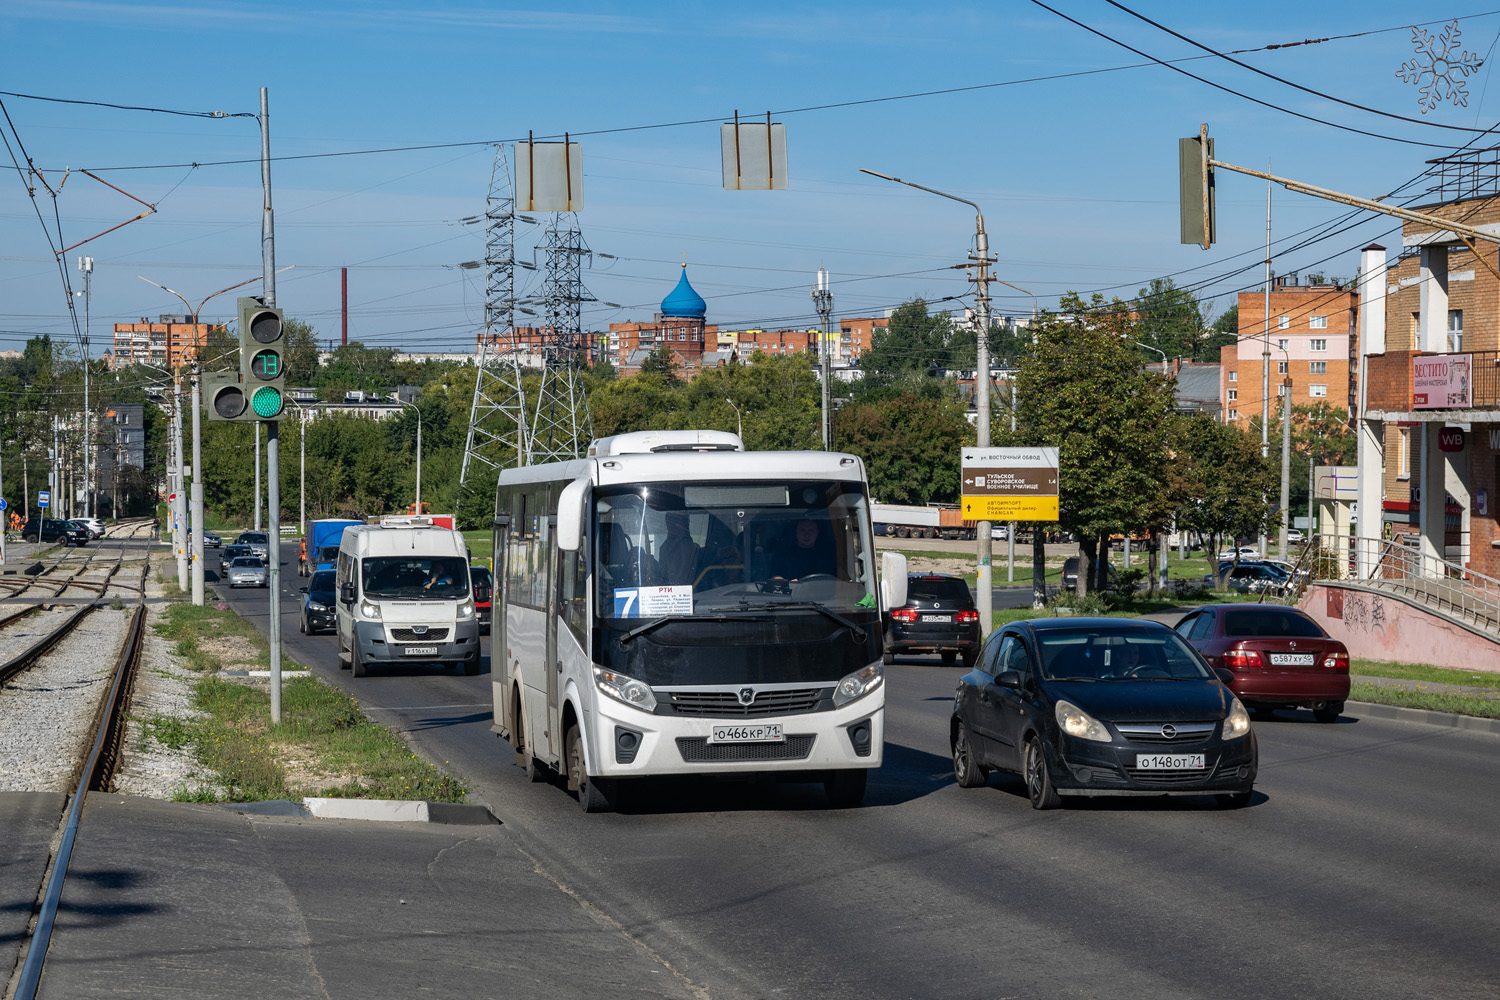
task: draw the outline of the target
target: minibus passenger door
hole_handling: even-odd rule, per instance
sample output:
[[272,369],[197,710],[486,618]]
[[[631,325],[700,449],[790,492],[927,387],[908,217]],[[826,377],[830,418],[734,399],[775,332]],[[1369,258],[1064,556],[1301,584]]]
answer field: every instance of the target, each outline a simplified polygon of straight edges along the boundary
[[547,706],[546,733],[552,763],[562,763],[562,743],[564,735],[560,730],[560,693],[559,689],[561,666],[558,656],[557,629],[559,612],[556,583],[558,567],[557,526],[556,514],[546,517],[546,536],[543,540],[545,555],[546,577],[544,583],[546,632],[544,670],[546,678]]
[[510,724],[513,710],[510,704],[510,694],[512,681],[511,662],[508,647],[508,575],[507,556],[510,545],[511,514],[503,513],[494,517],[492,536],[492,564],[490,658],[492,682],[493,730],[503,738],[513,739]]

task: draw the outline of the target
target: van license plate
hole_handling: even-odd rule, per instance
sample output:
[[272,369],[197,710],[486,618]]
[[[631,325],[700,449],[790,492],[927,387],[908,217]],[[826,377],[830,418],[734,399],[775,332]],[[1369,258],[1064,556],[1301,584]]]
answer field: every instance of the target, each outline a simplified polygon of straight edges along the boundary
[[404,648],[405,655],[410,656],[426,655],[431,656],[436,655],[438,651],[436,646],[408,646]]
[[782,724],[765,724],[763,725],[717,725],[712,727],[708,739],[710,743],[784,742]]

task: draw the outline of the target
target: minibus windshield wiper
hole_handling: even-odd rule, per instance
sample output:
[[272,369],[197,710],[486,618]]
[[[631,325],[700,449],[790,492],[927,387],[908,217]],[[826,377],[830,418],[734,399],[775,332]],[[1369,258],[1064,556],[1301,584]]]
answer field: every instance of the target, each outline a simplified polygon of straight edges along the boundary
[[618,640],[622,645],[628,643],[637,637],[668,623],[679,622],[705,622],[720,623],[769,620],[761,617],[755,617],[716,615],[679,615],[666,615],[647,622],[625,633]]
[[770,602],[753,605],[741,605],[742,608],[758,610],[813,610],[847,629],[863,644],[868,644],[868,635],[862,627],[848,620],[823,604],[815,601],[796,601],[794,602]]

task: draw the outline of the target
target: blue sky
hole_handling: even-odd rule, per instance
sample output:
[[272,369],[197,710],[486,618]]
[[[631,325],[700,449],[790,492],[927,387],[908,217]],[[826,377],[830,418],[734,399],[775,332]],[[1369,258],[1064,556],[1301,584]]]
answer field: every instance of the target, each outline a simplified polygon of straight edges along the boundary
[[[650,318],[686,254],[691,279],[722,327],[812,325],[810,290],[820,264],[831,270],[835,315],[873,315],[918,295],[961,308],[969,291],[959,264],[972,241],[973,217],[966,207],[857,173],[864,166],[967,197],[983,206],[999,277],[1035,294],[1044,309],[1068,289],[1128,297],[1157,275],[1198,283],[1221,310],[1234,292],[1260,281],[1266,186],[1254,178],[1220,175],[1218,244],[1210,251],[1178,245],[1175,140],[1209,123],[1220,159],[1367,196],[1383,195],[1421,173],[1426,160],[1474,139],[1473,131],[1500,123],[1500,85],[1489,62],[1466,79],[1468,107],[1445,102],[1423,114],[1417,88],[1395,74],[1415,54],[1410,25],[1417,11],[1433,35],[1458,17],[1463,49],[1483,57],[1500,37],[1500,12],[1482,3],[1224,4],[1144,2],[1125,6],[1221,52],[1330,38],[1236,57],[1310,90],[1417,121],[1381,118],[1207,57],[1178,66],[1273,106],[1268,108],[1152,64],[1111,40],[1168,61],[1202,52],[1099,0],[1048,0],[1051,7],[1102,32],[1102,39],[1027,0],[961,5],[877,3],[576,3],[562,11],[498,4],[91,2],[87,0],[5,0],[0,15],[5,51],[0,91],[186,111],[255,112],[259,86],[269,87],[274,157],[443,144],[449,148],[278,161],[272,166],[277,232],[278,303],[329,338],[339,337],[339,267],[349,267],[350,339],[414,350],[470,350],[483,316],[483,274],[457,265],[483,257],[482,228],[461,221],[483,212],[496,141],[572,132],[583,146],[586,204],[578,219],[594,258],[585,325]],[[189,117],[2,97],[24,148],[54,184],[72,167],[56,205],[67,245],[134,216],[141,207],[78,171],[82,167],[158,207],[158,213],[68,253],[93,255],[93,350],[107,347],[109,324],[183,310],[142,276],[198,299],[260,271],[260,178],[256,159],[260,143],[254,119]],[[0,350],[38,332],[72,339],[60,276],[24,186],[10,168],[0,182]],[[1275,269],[1353,276],[1359,249],[1396,225],[1376,217],[1302,248],[1291,247],[1346,214],[1337,204],[1274,190]],[[769,111],[788,128],[790,191],[725,192],[720,185],[717,127],[737,110],[749,118]],[[996,311],[1029,315],[1030,296],[999,286]],[[229,319],[235,292],[211,301],[204,318]],[[526,257],[541,228],[519,226],[517,252]],[[861,103],[923,92],[997,84],[962,92]]]

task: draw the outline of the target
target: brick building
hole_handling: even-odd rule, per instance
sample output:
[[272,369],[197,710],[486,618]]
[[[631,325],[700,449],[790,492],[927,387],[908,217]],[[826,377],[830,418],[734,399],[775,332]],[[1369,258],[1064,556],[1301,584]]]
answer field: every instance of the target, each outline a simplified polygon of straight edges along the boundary
[[[1402,247],[1393,262],[1379,245],[1365,249],[1361,270],[1367,306],[1361,310],[1365,375],[1364,403],[1359,424],[1359,511],[1379,510],[1379,519],[1359,518],[1359,538],[1403,540],[1421,553],[1491,577],[1500,577],[1500,305],[1500,275],[1495,274],[1496,252],[1493,242],[1479,242],[1480,258],[1452,231],[1409,220],[1403,224]],[[1500,233],[1500,183],[1471,173],[1461,182],[1441,184],[1436,190],[1442,201],[1412,209],[1489,233]]]
[[[1351,412],[1356,396],[1351,361],[1357,357],[1357,330],[1358,292],[1341,284],[1299,283],[1297,274],[1275,278],[1270,296],[1270,349],[1271,423],[1274,428],[1289,375],[1293,407],[1325,403]],[[1238,298],[1239,325],[1237,343],[1220,348],[1220,407],[1226,421],[1248,427],[1252,418],[1261,417],[1265,353],[1266,297],[1264,291],[1241,293]]]
[[118,323],[113,325],[113,347],[109,362],[112,369],[127,367],[133,364],[149,364],[173,371],[196,358],[198,350],[206,344],[211,324],[193,323],[190,315],[160,315],[158,321],[153,323],[143,318],[137,323]]

